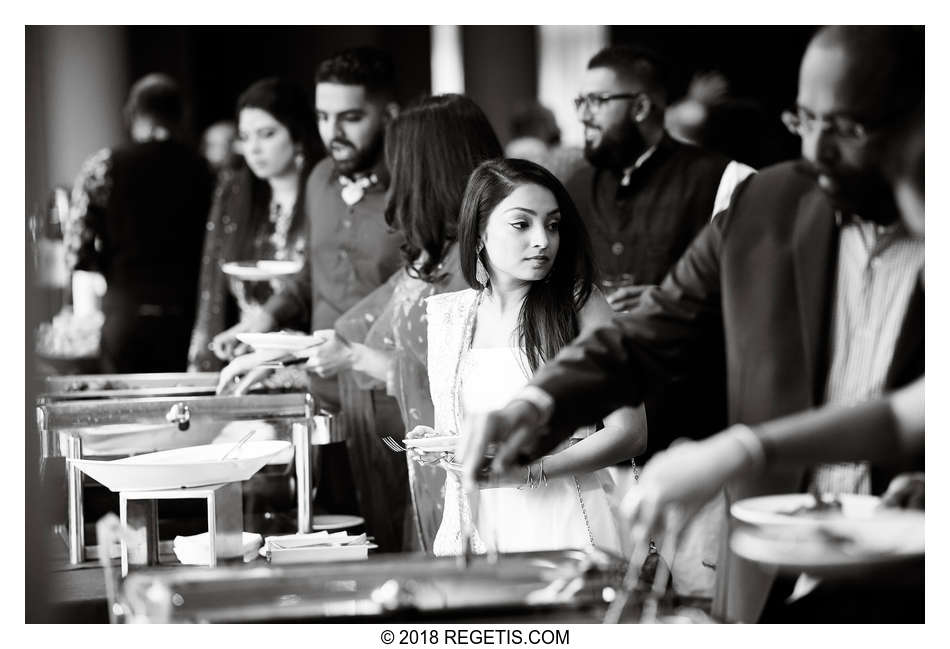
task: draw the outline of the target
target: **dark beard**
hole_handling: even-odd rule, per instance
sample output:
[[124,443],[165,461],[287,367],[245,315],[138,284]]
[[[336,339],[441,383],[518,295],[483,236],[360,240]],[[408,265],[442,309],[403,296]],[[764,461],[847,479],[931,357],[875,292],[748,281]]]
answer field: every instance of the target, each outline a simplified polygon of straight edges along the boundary
[[[343,161],[339,161],[332,157],[334,167],[339,174],[351,178],[355,175],[367,172],[377,165],[382,155],[384,144],[384,131],[380,131],[379,135],[364,149],[357,149],[356,154],[353,158]],[[335,141],[356,148],[353,143],[341,138],[335,138],[331,142]]]
[[895,198],[890,186],[879,172],[873,171],[843,175],[831,174],[839,185],[839,191],[834,194],[824,191],[816,180],[822,172],[806,160],[800,160],[796,166],[797,170],[811,178],[828,199],[834,208],[851,215],[857,216],[864,220],[884,226],[893,224],[899,217],[899,213]]
[[604,131],[600,145],[596,147],[592,147],[589,142],[585,142],[584,153],[585,157],[594,167],[606,169],[618,170],[623,169],[633,164],[636,160],[647,148],[645,140],[634,122],[627,120],[611,129]]

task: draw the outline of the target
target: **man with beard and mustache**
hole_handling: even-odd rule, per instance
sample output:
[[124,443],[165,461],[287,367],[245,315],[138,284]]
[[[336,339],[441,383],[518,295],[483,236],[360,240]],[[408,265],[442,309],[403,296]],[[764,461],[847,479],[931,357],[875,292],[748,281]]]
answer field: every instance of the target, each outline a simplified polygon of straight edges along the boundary
[[[579,338],[536,374],[531,383],[504,408],[467,421],[464,478],[474,483],[487,445],[498,441],[492,465],[495,473],[535,459],[575,431],[621,406],[635,406],[695,366],[699,349],[718,348],[726,357],[728,424],[750,426],[824,405],[861,404],[916,381],[924,373],[923,239],[900,222],[893,192],[885,180],[895,138],[901,136],[906,122],[918,116],[924,97],[924,52],[922,27],[825,27],[811,40],[801,64],[797,108],[783,119],[802,139],[802,161],[783,163],[758,172],[738,187],[727,210],[705,228],[659,285],[646,290],[633,312]],[[776,569],[741,559],[721,542],[712,614],[729,621],[783,620],[826,621],[922,621],[922,588],[909,597],[891,597],[865,572],[866,582],[841,588],[825,583],[793,605],[785,604],[797,579],[776,577]],[[861,464],[822,465],[807,471],[798,466],[780,467],[732,481],[726,489],[727,502],[760,495],[804,491],[810,484],[825,492],[882,493],[890,477],[882,467]],[[922,191],[898,198],[911,205],[922,201]],[[721,540],[728,538],[727,518],[721,519]]]
[[384,220],[385,196],[390,177],[383,158],[385,126],[399,112],[395,97],[395,73],[388,54],[374,48],[362,47],[344,51],[322,62],[318,68],[316,90],[316,110],[320,135],[329,155],[314,167],[306,187],[306,210],[310,227],[309,272],[301,283],[289,287],[284,293],[287,299],[276,306],[272,314],[277,329],[291,311],[310,305],[312,330],[332,329],[337,318],[384,282],[401,264],[399,248],[403,241],[402,235],[389,229]]
[[[388,54],[372,47],[356,47],[339,53],[320,63],[316,77],[316,111],[320,136],[329,155],[315,166],[306,185],[305,207],[309,226],[309,249],[306,267],[295,281],[283,282],[282,290],[269,301],[257,322],[250,322],[257,332],[279,329],[309,308],[311,330],[333,330],[340,316],[385,282],[403,264],[400,250],[404,237],[386,225],[384,214],[389,176],[383,155],[386,124],[397,115],[394,67]],[[331,368],[309,375],[309,389],[319,407],[337,414],[336,425],[344,428],[348,443],[323,445],[320,460],[319,507],[336,514],[359,511],[367,520],[367,527],[383,551],[397,551],[402,548],[404,518],[409,496],[405,459],[387,451],[377,439],[364,439],[366,431],[397,431],[403,427],[396,401],[380,389],[361,393]],[[267,358],[255,355],[237,359],[222,371],[222,385]],[[344,339],[334,335],[325,345],[346,345]],[[379,485],[385,485],[385,494],[379,495]],[[353,396],[344,400],[341,390]]]
[[[667,100],[667,65],[657,54],[642,48],[620,45],[603,49],[591,58],[583,78],[582,91],[575,102],[585,135],[584,154],[590,164],[573,175],[566,185],[590,232],[595,259],[608,301],[618,313],[633,309],[645,287],[659,283],[711,217],[726,206],[737,184],[754,170],[719,154],[674,140],[663,127]],[[646,403],[650,439],[648,451],[638,459],[642,463],[680,436],[701,437],[719,430],[726,418],[723,404],[724,386],[716,383],[724,360],[713,353],[695,365],[700,371],[671,385]]]
[[663,127],[667,101],[667,65],[657,54],[645,49],[621,45],[605,48],[589,60],[580,95],[574,100],[578,115],[584,127],[584,155],[591,165],[574,174],[566,184],[590,231],[596,259],[609,301],[617,312],[632,309],[645,286],[658,283],[710,218],[727,204],[736,185],[754,170],[718,154],[674,140]]
[[[737,184],[754,170],[725,156],[673,139],[663,126],[667,102],[667,65],[657,54],[642,48],[620,45],[603,49],[590,59],[583,78],[582,92],[574,102],[584,127],[586,165],[566,183],[587,226],[607,300],[618,313],[633,309],[647,285],[657,285],[711,218],[726,206]],[[726,420],[722,354],[715,347],[699,350],[693,372],[672,382],[645,402],[650,437],[647,451],[636,460],[642,464],[678,437],[702,438],[721,429]],[[691,552],[681,553],[683,568],[675,573],[674,584],[678,593],[711,596],[716,553],[715,538],[707,538],[709,526],[696,522]],[[718,515],[714,506],[696,521]]]

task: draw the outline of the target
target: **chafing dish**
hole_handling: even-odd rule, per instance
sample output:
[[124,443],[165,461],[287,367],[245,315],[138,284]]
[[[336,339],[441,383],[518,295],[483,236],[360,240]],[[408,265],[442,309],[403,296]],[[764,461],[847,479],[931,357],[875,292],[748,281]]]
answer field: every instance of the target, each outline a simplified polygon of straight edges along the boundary
[[499,555],[495,562],[484,556],[475,557],[467,569],[460,569],[453,558],[435,558],[423,555],[379,555],[364,561],[311,565],[273,566],[263,565],[140,571],[123,580],[117,604],[128,622],[189,622],[340,621],[500,619],[556,613],[558,621],[566,621],[565,614],[574,615],[574,621],[601,621],[605,599],[610,599],[623,578],[624,561],[592,547],[586,550],[550,551]]
[[[300,486],[312,484],[310,445],[323,443],[328,433],[326,418],[315,414],[311,395],[301,394],[265,394],[236,397],[195,396],[44,402],[37,406],[38,428],[41,438],[43,468],[48,460],[57,457],[80,459],[89,456],[84,451],[84,441],[98,428],[120,425],[165,427],[179,436],[169,442],[173,448],[206,443],[208,430],[219,430],[229,422],[261,420],[288,431],[296,450],[294,456],[297,491],[297,524],[299,532],[309,532],[311,527],[312,490]],[[82,473],[67,461],[66,482],[68,506],[65,533],[69,563],[78,564],[86,559],[84,536]],[[122,454],[127,455],[145,451],[127,447]]]
[[40,387],[38,400],[39,404],[70,400],[174,396],[214,396],[219,374],[215,372],[197,372],[185,373],[174,373],[104,374],[53,376],[45,377]]

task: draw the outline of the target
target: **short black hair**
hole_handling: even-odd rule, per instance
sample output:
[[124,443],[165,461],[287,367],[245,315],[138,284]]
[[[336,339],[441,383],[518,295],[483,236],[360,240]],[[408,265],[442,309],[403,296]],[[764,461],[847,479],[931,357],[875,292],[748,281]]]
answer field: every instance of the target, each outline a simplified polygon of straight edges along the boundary
[[365,46],[343,50],[321,62],[317,70],[316,83],[327,82],[363,86],[368,94],[390,99],[395,96],[395,69],[390,55],[381,49]]
[[141,78],[132,86],[124,110],[126,121],[131,124],[132,120],[137,117],[147,117],[156,123],[173,131],[179,129],[183,123],[185,109],[183,97],[178,84],[173,78],[165,74],[153,73]]
[[670,63],[658,53],[648,48],[638,45],[621,44],[609,46],[599,51],[589,60],[587,68],[591,69],[604,67],[609,68],[622,77],[636,80],[643,84],[648,92],[660,94],[664,101],[670,96]]

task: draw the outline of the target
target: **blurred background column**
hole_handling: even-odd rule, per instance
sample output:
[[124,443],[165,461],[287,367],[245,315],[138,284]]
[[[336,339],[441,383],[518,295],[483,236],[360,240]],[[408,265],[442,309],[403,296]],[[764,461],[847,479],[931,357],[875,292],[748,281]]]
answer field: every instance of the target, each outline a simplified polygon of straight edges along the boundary
[[566,146],[583,146],[583,130],[575,114],[572,100],[578,94],[587,62],[594,54],[609,44],[609,28],[605,26],[568,26],[545,25],[537,27],[538,97],[540,103],[552,110],[561,129],[561,143]]
[[536,28],[530,25],[524,26],[487,25],[483,26],[463,26],[461,30],[464,59],[464,75],[465,93],[482,108],[503,144],[507,143],[511,137],[510,121],[516,106],[537,98]]
[[70,298],[70,276],[66,270],[62,242],[62,221],[68,210],[71,185],[85,159],[101,148],[121,143],[125,138],[122,108],[129,83],[126,33],[123,27],[97,26],[39,26],[26,28],[26,210],[33,236],[37,275],[33,278],[39,304],[35,314],[39,321],[48,321]]
[[28,27],[26,31],[26,55],[27,196],[30,201],[45,203],[52,187],[71,184],[86,157],[104,146],[120,143],[125,139],[122,115],[122,108],[128,88],[125,28],[108,26],[53,27]]
[[[29,223],[35,230],[24,239],[40,261],[35,267],[33,255],[28,255],[25,275],[28,294],[25,373],[26,479],[26,622],[55,621],[48,606],[47,585],[50,516],[58,504],[57,493],[49,493],[50,484],[41,484],[38,470],[40,453],[33,409],[35,368],[32,359],[33,332],[39,322],[48,320],[62,306],[68,277],[64,265],[59,217],[68,204],[65,194],[86,157],[103,146],[122,142],[124,135],[121,110],[128,85],[124,27],[27,27],[25,31],[26,65],[26,187],[24,224]],[[57,195],[52,191],[58,186],[65,188]]]
[[464,94],[465,90],[462,33],[461,27],[454,25],[431,26],[431,60],[432,94],[456,93]]

